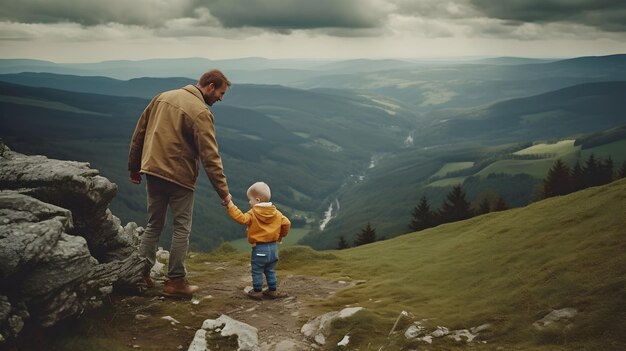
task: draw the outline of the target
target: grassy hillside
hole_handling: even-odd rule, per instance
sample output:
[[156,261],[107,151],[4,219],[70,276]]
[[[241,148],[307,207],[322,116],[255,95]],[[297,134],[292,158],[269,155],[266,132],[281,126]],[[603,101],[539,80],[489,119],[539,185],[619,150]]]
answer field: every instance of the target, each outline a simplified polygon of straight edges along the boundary
[[[546,142],[507,144],[491,147],[481,147],[474,145],[450,146],[423,150],[409,149],[384,158],[375,168],[367,170],[364,179],[344,187],[336,196],[342,207],[322,232],[315,230],[302,242],[319,249],[332,249],[337,247],[338,239],[341,235],[351,243],[368,221],[376,228],[378,237],[393,237],[407,232],[412,210],[419,202],[421,197],[425,196],[433,210],[438,210],[453,185],[461,184],[469,201],[476,205],[483,196],[501,195],[509,207],[524,206],[535,200],[537,189],[557,159],[561,159],[571,167],[578,161],[582,166],[591,154],[603,159],[611,157],[616,171],[626,159],[626,138],[616,140],[613,129],[603,133],[595,133],[591,147],[585,149],[572,139],[550,143]],[[587,136],[581,136],[581,140],[588,140]],[[605,144],[597,145],[601,139]]]
[[[626,242],[626,178],[605,186],[592,188],[566,196],[548,199],[523,208],[494,213],[373,244],[336,252],[336,258],[328,259],[296,248],[284,251],[279,269],[323,275],[333,279],[364,279],[365,283],[345,291],[322,305],[330,310],[347,305],[366,307],[370,312],[368,324],[360,329],[352,325],[338,331],[330,341],[339,340],[350,327],[355,330],[350,338],[369,351],[388,343],[387,334],[399,312],[405,310],[414,313],[416,321],[427,317],[432,325],[442,325],[457,329],[492,323],[494,327],[488,338],[488,344],[475,348],[493,350],[500,345],[517,350],[622,350],[626,348]],[[576,308],[579,312],[571,329],[563,331],[538,332],[530,325],[552,310],[566,307]],[[397,341],[398,348],[404,340],[400,336]],[[449,345],[440,349],[452,349]]]

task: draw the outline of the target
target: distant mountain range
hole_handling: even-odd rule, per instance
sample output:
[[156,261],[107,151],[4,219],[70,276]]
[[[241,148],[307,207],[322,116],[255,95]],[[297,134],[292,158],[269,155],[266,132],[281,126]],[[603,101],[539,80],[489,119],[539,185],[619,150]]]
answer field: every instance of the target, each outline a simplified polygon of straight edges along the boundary
[[605,130],[626,123],[626,81],[618,82],[603,82],[583,84],[525,98],[513,99],[496,103],[482,108],[442,111],[432,123],[432,127],[418,137],[430,140],[431,144],[437,141],[445,143],[455,140],[465,139],[488,140],[494,143],[516,142],[516,141],[558,138],[579,133]]

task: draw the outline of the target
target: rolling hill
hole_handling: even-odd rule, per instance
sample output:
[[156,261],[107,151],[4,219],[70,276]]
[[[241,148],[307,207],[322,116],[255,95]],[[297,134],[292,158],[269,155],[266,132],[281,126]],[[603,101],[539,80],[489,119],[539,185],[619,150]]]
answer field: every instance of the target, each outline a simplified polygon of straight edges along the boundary
[[[410,115],[391,117],[376,106],[363,103],[357,98],[345,98],[272,86],[240,86],[243,95],[258,98],[249,103],[249,108],[224,105],[214,107],[218,137],[226,171],[234,198],[243,200],[248,185],[260,179],[275,185],[273,189],[274,199],[286,213],[316,221],[322,215],[325,199],[335,192],[351,174],[365,168],[374,153],[400,149],[407,132],[401,126],[406,128],[410,122]],[[0,83],[0,136],[18,152],[43,154],[55,158],[88,161],[119,186],[119,195],[112,205],[113,212],[124,221],[144,222],[144,188],[131,185],[127,180],[126,162],[129,139],[138,117],[148,103],[148,99],[81,93]],[[192,242],[197,249],[210,249],[222,240],[231,240],[242,236],[242,228],[229,221],[208,185],[205,176],[201,176],[198,196],[210,201],[197,201],[194,231]],[[210,228],[223,228],[224,237],[215,236]],[[282,96],[270,99],[277,89]],[[353,128],[347,128],[357,120],[362,121]],[[318,108],[323,101],[327,101],[322,109]],[[264,100],[264,105],[254,105]],[[87,83],[96,84],[88,78]]]
[[[362,306],[370,311],[368,327],[350,335],[361,345],[386,345],[389,331],[399,312],[404,310],[415,314],[415,320],[428,319],[428,323],[459,329],[490,323],[494,326],[486,337],[487,345],[473,345],[478,349],[495,350],[497,346],[519,350],[621,350],[626,347],[626,300],[626,231],[626,178],[604,186],[591,188],[566,196],[547,199],[523,208],[494,213],[351,249],[335,252],[336,258],[330,259],[312,254],[306,259],[299,258],[306,253],[296,251],[282,253],[281,270],[323,274],[331,279],[363,279],[365,283],[339,293],[336,297],[320,304],[331,310],[345,306]],[[570,329],[538,331],[531,324],[553,310],[567,307],[575,308],[578,312]],[[357,321],[337,331],[331,340],[340,340],[350,328],[356,329]],[[395,348],[407,347],[405,337],[399,336]],[[453,344],[444,349],[455,349]]]
[[599,131],[626,124],[626,117],[623,113],[626,109],[626,80],[616,82],[602,82],[582,84],[530,97],[508,100],[492,104],[487,107],[454,111],[441,111],[433,121],[434,126],[418,137],[422,139],[439,140],[444,143],[451,140],[468,139],[490,140],[497,143],[512,142],[524,140],[559,138],[568,135],[585,132]]
[[[596,57],[582,57],[574,59],[549,62],[532,62],[519,60],[519,64],[501,64],[496,60],[481,61],[420,63],[412,67],[363,72],[352,74],[345,72],[315,77],[291,84],[292,86],[309,89],[314,88],[324,88],[347,89],[372,92],[396,99],[423,112],[429,112],[447,108],[463,108],[480,106],[498,101],[531,96],[583,83],[622,80],[626,80],[626,54]],[[514,61],[509,58],[508,62]]]
[[592,154],[597,158],[613,160],[615,172],[626,160],[626,140],[623,127],[608,130],[602,133],[582,134],[575,140],[571,139],[555,142],[516,143],[486,147],[474,144],[454,145],[423,149],[407,149],[384,158],[373,168],[366,171],[363,178],[341,189],[335,197],[340,204],[340,210],[334,214],[324,231],[314,230],[302,242],[319,249],[336,248],[340,235],[352,243],[362,228],[369,222],[376,228],[377,238],[391,238],[407,232],[412,210],[419,202],[421,197],[425,196],[433,210],[439,209],[451,187],[459,183],[474,206],[484,197],[501,196],[509,207],[525,206],[536,199],[538,188],[557,159],[561,159],[572,168],[577,161],[583,165]]

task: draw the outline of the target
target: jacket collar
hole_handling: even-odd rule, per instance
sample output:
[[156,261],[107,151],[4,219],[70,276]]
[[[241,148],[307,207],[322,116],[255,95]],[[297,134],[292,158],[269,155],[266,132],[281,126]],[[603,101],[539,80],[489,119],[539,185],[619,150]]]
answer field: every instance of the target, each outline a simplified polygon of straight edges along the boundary
[[195,96],[201,101],[205,104],[206,104],[203,95],[200,90],[200,89],[195,86],[190,84],[182,88],[182,89],[187,91],[194,95]]

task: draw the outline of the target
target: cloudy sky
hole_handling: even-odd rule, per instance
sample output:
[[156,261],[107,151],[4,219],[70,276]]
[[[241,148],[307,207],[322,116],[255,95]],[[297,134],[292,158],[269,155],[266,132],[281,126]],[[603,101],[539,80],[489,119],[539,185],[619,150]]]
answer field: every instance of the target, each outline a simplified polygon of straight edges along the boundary
[[186,57],[204,57],[212,59],[247,57],[291,58],[428,58],[470,56],[564,57],[626,53],[626,0],[105,0],[0,0],[0,58],[27,58],[51,60],[58,62],[93,62],[105,60]]

